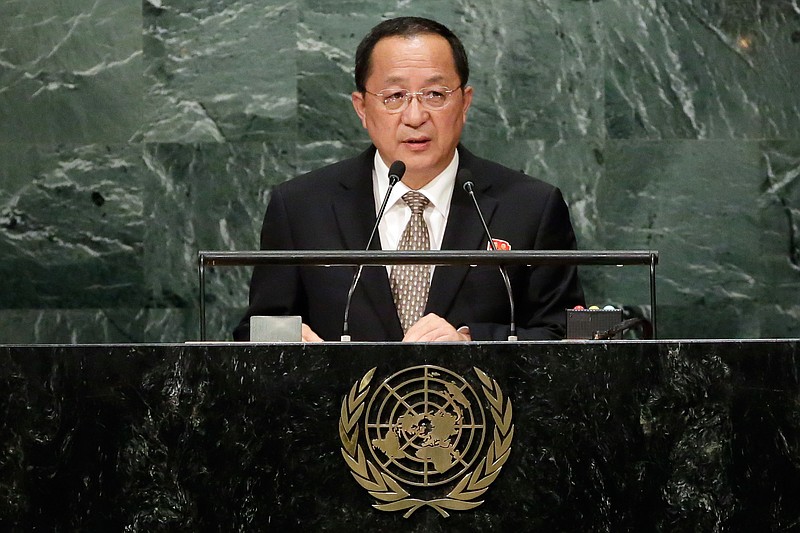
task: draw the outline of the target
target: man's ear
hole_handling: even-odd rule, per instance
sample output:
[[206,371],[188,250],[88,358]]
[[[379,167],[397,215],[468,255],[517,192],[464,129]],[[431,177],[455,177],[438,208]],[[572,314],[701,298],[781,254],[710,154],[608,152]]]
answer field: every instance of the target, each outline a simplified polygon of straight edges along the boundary
[[466,121],[468,111],[472,101],[473,95],[473,88],[470,86],[466,86],[463,91],[464,98],[463,105],[463,120]]
[[355,111],[359,117],[362,124],[362,127],[366,128],[366,111],[365,107],[366,103],[365,101],[364,94],[358,91],[351,93],[351,98],[353,106]]

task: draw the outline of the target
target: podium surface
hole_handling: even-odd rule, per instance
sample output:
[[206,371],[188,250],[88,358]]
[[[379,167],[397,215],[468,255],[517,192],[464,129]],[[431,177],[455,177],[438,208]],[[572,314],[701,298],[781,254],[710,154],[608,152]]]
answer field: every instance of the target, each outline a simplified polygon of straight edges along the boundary
[[60,345],[0,346],[1,433],[0,524],[13,529],[147,531],[169,529],[283,530],[336,531],[356,529],[420,531],[599,530],[776,530],[798,525],[800,518],[800,396],[796,340],[731,341],[617,341],[438,344],[360,343],[344,344]]

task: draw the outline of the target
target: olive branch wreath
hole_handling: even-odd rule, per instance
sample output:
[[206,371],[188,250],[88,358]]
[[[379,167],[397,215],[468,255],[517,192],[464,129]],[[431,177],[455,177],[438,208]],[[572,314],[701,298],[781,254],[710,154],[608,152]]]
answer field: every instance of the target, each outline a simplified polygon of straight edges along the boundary
[[449,516],[448,510],[460,511],[473,509],[482,504],[484,500],[474,501],[483,495],[498,476],[510,453],[514,430],[512,422],[512,404],[504,396],[497,382],[477,367],[472,367],[482,384],[482,390],[489,403],[491,414],[495,424],[492,441],[485,456],[474,470],[465,474],[452,490],[445,497],[429,500],[414,498],[391,476],[379,470],[372,461],[366,459],[365,453],[358,442],[359,430],[358,423],[364,411],[364,405],[376,367],[369,370],[361,379],[355,383],[342,403],[339,424],[339,432],[342,445],[342,454],[354,478],[370,495],[384,503],[376,503],[372,506],[381,511],[396,511],[407,510],[403,517],[408,518],[419,508],[429,505],[445,518]]

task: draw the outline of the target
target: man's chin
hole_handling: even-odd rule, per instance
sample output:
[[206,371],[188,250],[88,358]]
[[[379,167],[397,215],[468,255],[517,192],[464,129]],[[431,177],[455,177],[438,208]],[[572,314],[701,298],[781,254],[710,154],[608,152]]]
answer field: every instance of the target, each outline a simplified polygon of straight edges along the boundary
[[425,162],[425,164],[420,164],[423,162],[416,162],[412,160],[402,159],[406,166],[406,171],[403,180],[409,187],[417,189],[431,181],[443,171],[446,166],[432,164],[431,162]]
[[430,148],[424,149],[414,148],[408,148],[404,145],[401,149],[397,151],[398,158],[402,160],[406,164],[407,169],[414,168],[418,170],[428,170],[435,167],[437,162],[440,158],[436,157]]

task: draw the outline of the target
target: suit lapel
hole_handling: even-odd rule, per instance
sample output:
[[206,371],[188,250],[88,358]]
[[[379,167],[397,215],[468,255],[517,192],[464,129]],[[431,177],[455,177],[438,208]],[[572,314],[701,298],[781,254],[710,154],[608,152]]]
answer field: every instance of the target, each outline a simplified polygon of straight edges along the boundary
[[[336,178],[339,182],[339,187],[329,200],[337,224],[343,249],[364,250],[369,237],[370,231],[375,221],[373,192],[372,187],[372,170],[375,148],[371,147],[349,162],[337,171]],[[335,228],[319,228],[325,232],[331,231]]]
[[[466,192],[456,185],[452,198],[449,215],[442,243],[442,250],[485,250],[488,243],[487,238],[472,200]],[[432,280],[426,312],[432,312],[445,317],[470,268],[469,266],[455,266],[453,267],[437,267]],[[485,194],[491,186],[488,180],[476,176],[475,194],[486,222],[489,226],[497,206],[497,200]],[[461,162],[460,168],[470,168],[474,156],[459,146]]]
[[[331,201],[341,238],[345,249],[354,250],[364,250],[376,218],[374,195],[372,185],[372,173],[375,148],[373,147],[356,158],[356,163],[348,173],[340,178],[341,188]],[[402,337],[402,330],[395,308],[386,269],[381,266],[367,266],[362,271],[362,275],[356,292],[363,290],[385,330],[390,335],[386,338]],[[369,250],[381,250],[380,236],[377,231]]]

